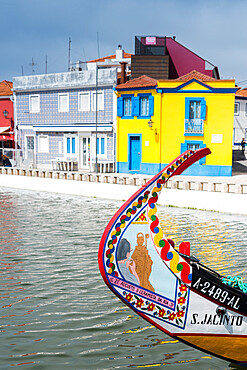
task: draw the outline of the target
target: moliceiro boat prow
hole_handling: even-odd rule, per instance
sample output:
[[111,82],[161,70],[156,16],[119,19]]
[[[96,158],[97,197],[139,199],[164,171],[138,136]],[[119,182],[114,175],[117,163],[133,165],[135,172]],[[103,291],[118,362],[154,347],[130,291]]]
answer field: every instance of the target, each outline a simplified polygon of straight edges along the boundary
[[246,286],[239,277],[233,284],[230,277],[226,278],[200,263],[198,259],[190,255],[190,245],[187,241],[180,243],[179,250],[175,250],[173,241],[167,238],[161,228],[157,214],[157,203],[159,195],[164,185],[172,176],[181,174],[188,167],[206,155],[211,153],[208,147],[194,151],[190,150],[183,153],[156,175],[145,185],[140,188],[114,215],[104,231],[100,244],[98,255],[100,271],[105,282],[108,286],[122,301],[143,318],[161,330],[187,344],[224,359],[242,364],[247,363],[247,325],[246,321],[247,309],[247,301]]

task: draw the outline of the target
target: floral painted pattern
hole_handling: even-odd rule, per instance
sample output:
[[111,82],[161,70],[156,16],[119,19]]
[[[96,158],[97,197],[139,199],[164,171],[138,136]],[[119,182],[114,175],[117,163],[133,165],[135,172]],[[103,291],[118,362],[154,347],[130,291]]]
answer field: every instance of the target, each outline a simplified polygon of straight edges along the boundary
[[162,307],[158,304],[148,300],[142,298],[135,294],[132,294],[128,292],[124,291],[123,294],[126,300],[135,308],[141,311],[141,312],[150,314],[155,317],[173,324],[180,327],[183,327],[185,322],[185,316],[186,310],[188,303],[188,287],[179,280],[176,301],[175,310],[167,309]]

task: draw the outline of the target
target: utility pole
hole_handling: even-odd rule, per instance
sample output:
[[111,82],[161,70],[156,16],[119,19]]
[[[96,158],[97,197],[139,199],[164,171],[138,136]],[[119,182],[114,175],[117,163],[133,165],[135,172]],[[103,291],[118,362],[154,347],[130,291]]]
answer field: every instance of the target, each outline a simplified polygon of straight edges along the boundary
[[100,58],[100,54],[99,41],[99,32],[97,32],[97,40],[98,54],[98,58]]
[[22,76],[24,76],[24,72],[23,65],[21,66]]
[[68,69],[69,73],[70,71],[71,67],[70,69],[71,63],[71,39],[69,36],[69,44],[68,59]]
[[98,173],[98,157],[97,153],[99,146],[97,145],[98,137],[98,66],[96,62],[96,104],[95,102],[96,110],[96,157],[95,161],[96,169],[96,173]]

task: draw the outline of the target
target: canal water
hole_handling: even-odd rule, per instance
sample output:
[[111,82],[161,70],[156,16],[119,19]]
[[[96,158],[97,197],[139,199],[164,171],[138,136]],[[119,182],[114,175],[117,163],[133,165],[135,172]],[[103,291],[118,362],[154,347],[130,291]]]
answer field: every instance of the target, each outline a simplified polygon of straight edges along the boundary
[[[13,190],[0,188],[0,272],[1,306],[0,369],[8,369],[18,366],[22,369],[62,370],[67,369],[139,369],[143,368],[180,369],[232,369],[236,366],[189,347],[169,337],[136,315],[112,294],[103,281],[98,270],[97,257],[98,246],[102,233],[110,218],[120,206],[121,202],[109,201],[71,196]],[[173,208],[160,207],[159,216],[163,227],[176,242],[191,240],[192,253],[198,256],[202,262],[224,274],[240,274],[246,278],[246,243],[247,217]]]

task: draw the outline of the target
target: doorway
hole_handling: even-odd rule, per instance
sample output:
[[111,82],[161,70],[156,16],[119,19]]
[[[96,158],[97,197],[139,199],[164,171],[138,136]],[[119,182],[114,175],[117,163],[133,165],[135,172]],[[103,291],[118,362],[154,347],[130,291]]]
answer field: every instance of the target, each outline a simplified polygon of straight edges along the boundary
[[130,136],[129,137],[129,170],[134,172],[138,172],[140,171],[141,157],[141,144],[140,135],[132,135]]
[[80,137],[80,168],[83,169],[89,169],[90,167],[90,137]]

